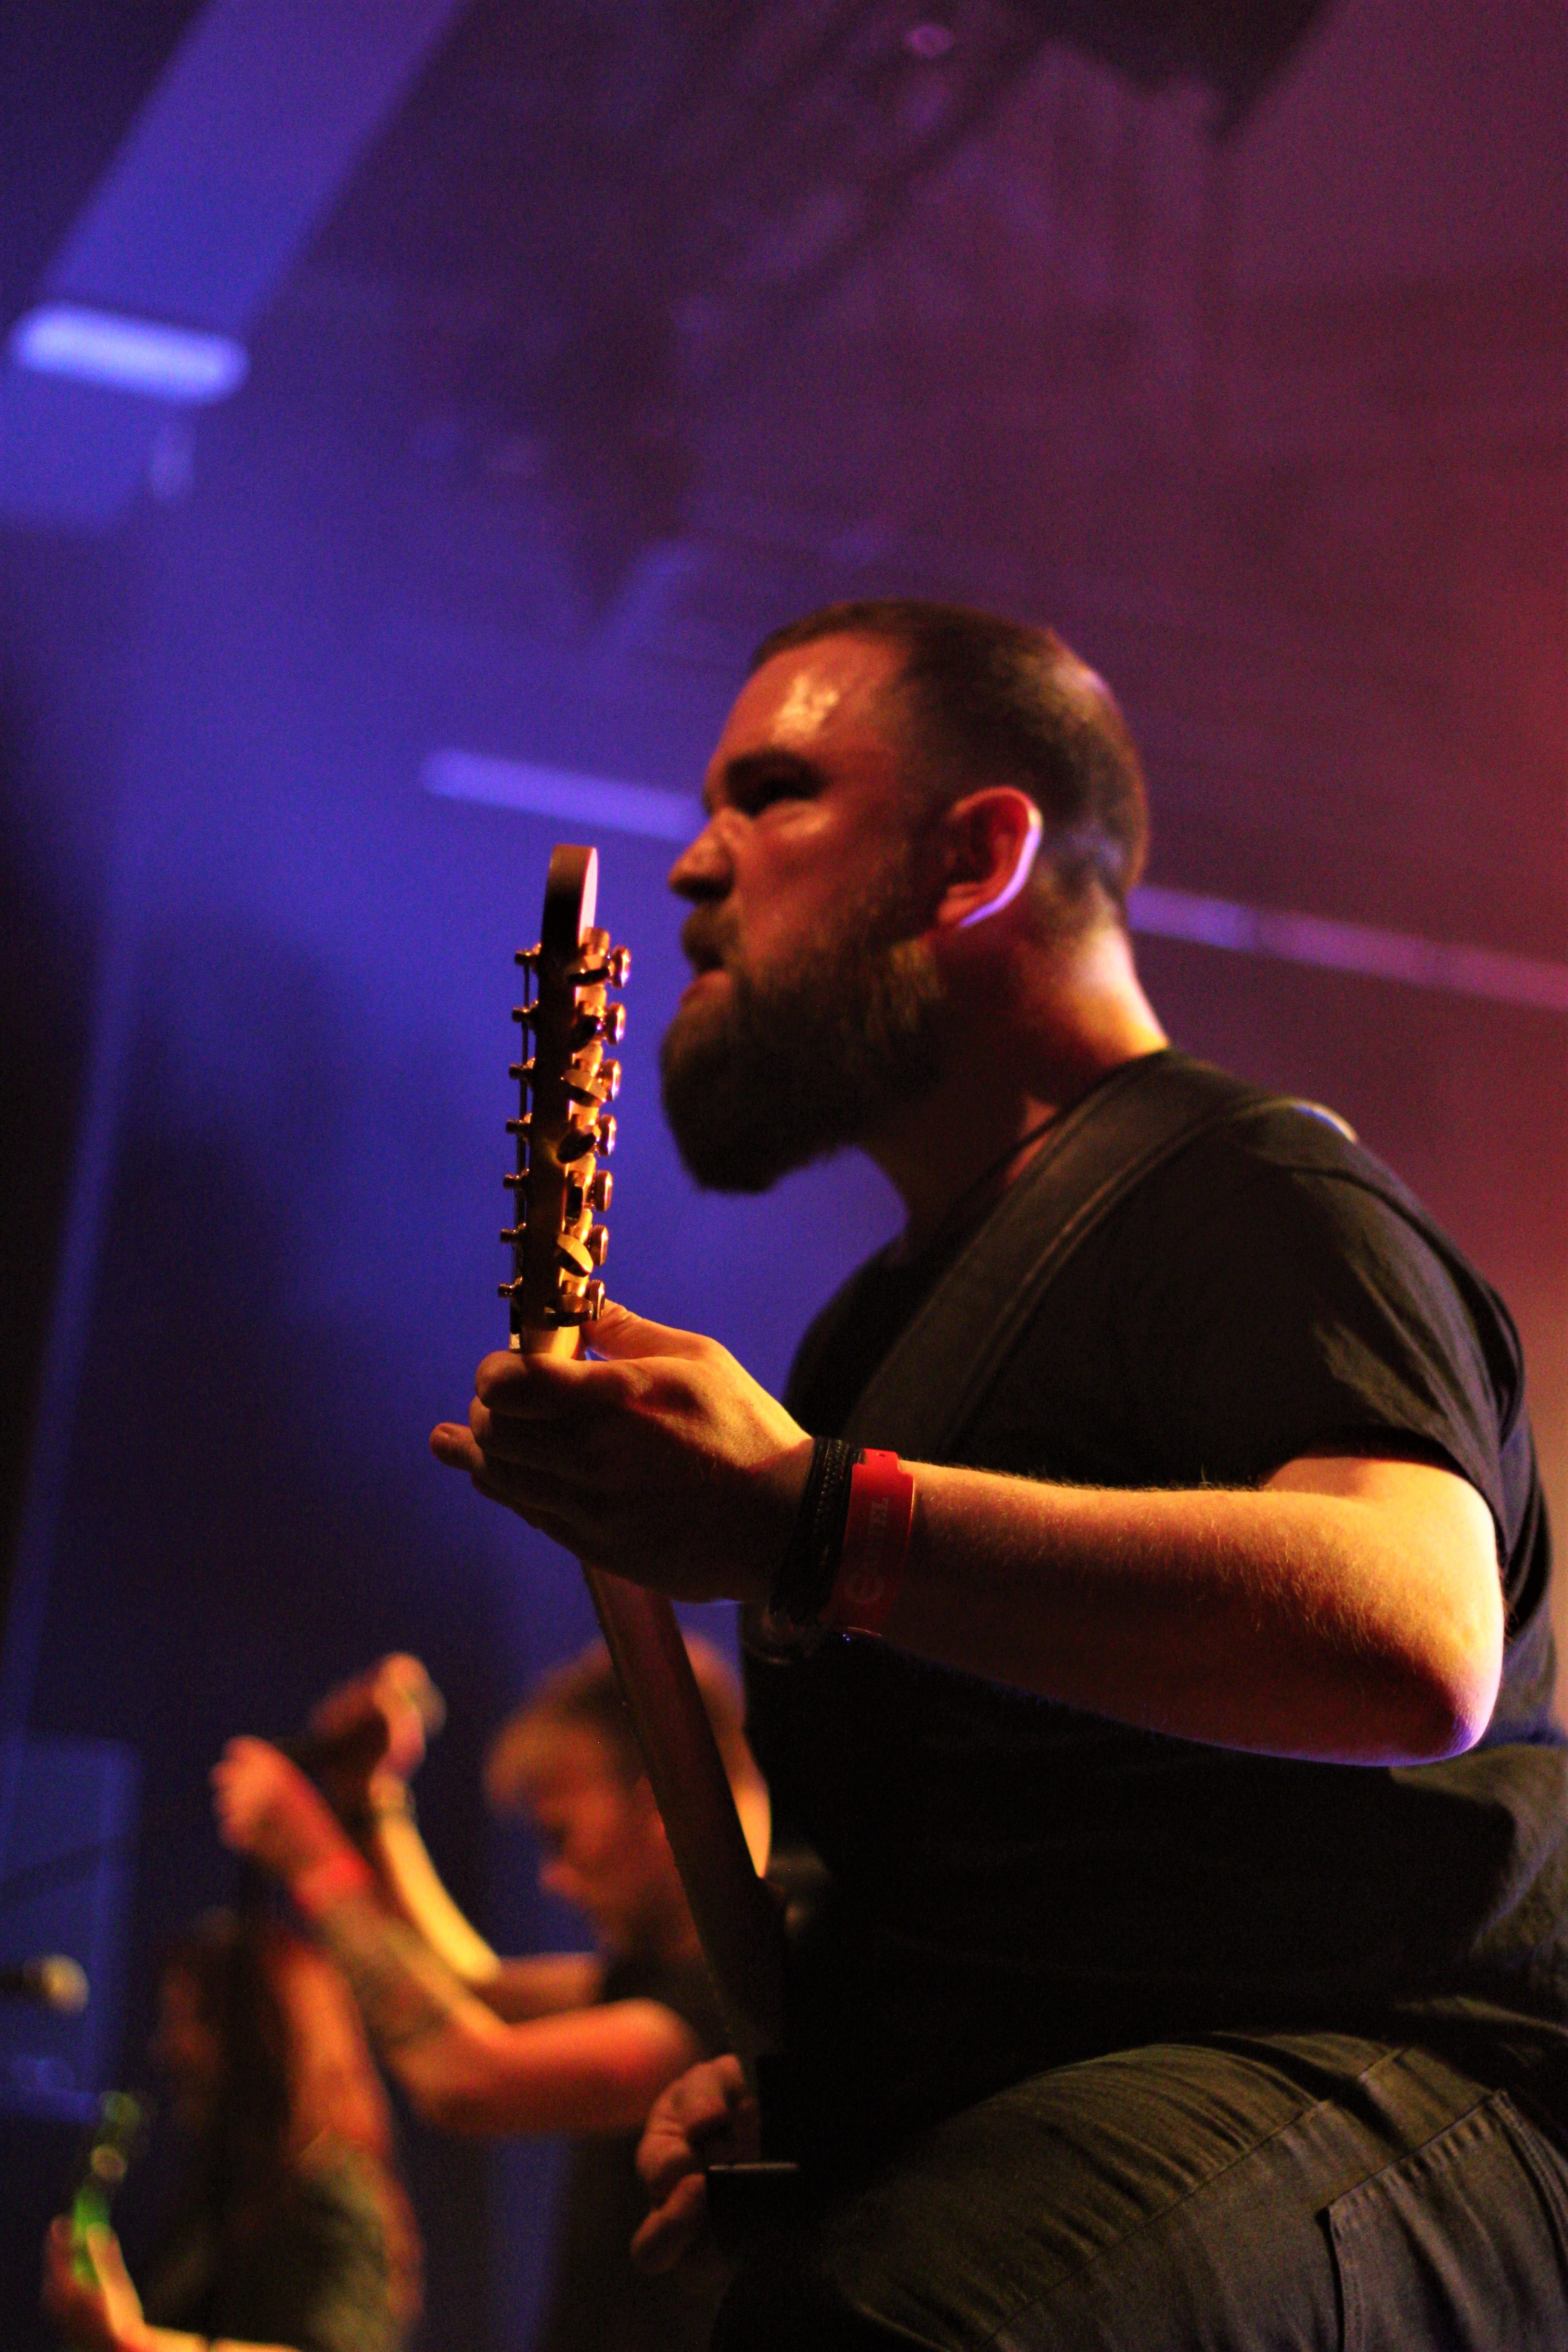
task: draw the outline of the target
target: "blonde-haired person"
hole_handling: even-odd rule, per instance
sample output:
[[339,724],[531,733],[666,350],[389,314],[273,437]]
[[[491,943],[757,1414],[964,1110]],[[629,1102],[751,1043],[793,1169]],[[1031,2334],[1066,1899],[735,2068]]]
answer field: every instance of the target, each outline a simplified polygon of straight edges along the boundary
[[[724,2047],[722,2032],[688,1907],[605,1652],[597,1645],[548,1675],[495,1736],[486,1765],[486,1791],[497,1811],[523,1815],[542,1844],[540,1884],[583,1912],[594,1933],[594,1948],[504,1958],[453,1905],[418,1834],[406,1789],[424,1748],[423,1670],[408,1657],[392,1657],[324,1710],[327,1724],[370,1702],[385,1724],[384,1751],[372,1770],[332,1780],[336,1815],[296,1765],[264,1742],[234,1740],[214,1775],[223,1836],[281,1879],[344,1970],[384,2060],[427,2122],[462,2133],[566,2132],[574,2137],[542,2352],[682,2352],[705,2344],[723,2282],[718,2263],[652,2282],[635,2273],[626,2250],[647,2204],[634,2170],[637,2137],[656,2096],[691,2064]],[[713,1649],[689,1642],[693,1665],[759,1868],[766,1861],[767,1793],[744,1740],[736,1680]]]

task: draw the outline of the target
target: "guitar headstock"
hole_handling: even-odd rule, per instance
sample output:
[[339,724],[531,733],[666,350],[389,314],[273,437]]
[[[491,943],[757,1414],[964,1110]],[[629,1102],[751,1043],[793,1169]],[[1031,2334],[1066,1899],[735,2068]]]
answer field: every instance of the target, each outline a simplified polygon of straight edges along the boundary
[[608,1051],[623,1034],[626,1009],[606,992],[625,988],[630,956],[595,924],[598,854],[591,847],[558,845],[551,855],[539,945],[516,956],[532,981],[531,993],[513,1013],[523,1032],[523,1057],[510,1068],[521,1087],[519,1117],[507,1122],[517,1144],[517,1167],[502,1180],[514,1193],[514,1222],[500,1236],[513,1250],[513,1278],[499,1287],[510,1307],[511,1348],[531,1353],[574,1353],[580,1327],[597,1318],[605,1288],[596,1275],[607,1247],[607,1228],[593,1219],[609,1207],[613,1180],[600,1163],[614,1149],[616,1122],[607,1107],[618,1091],[621,1069]]

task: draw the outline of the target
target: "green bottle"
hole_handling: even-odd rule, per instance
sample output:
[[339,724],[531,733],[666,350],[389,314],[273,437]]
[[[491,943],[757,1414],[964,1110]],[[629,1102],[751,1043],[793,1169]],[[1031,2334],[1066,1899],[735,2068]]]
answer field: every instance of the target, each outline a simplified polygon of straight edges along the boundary
[[89,2230],[108,2227],[113,2197],[123,2180],[144,2119],[142,2105],[128,2093],[108,2092],[101,2098],[97,2124],[83,2162],[69,2212],[76,2273],[83,2284],[95,2284],[96,2276],[86,2243]]

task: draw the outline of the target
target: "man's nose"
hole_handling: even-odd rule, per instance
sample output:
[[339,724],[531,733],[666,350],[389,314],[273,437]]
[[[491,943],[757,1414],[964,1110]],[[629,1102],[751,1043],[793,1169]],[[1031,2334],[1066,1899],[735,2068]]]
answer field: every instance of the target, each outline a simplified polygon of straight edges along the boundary
[[727,811],[721,810],[709,818],[699,836],[679,855],[668,877],[668,886],[676,895],[696,903],[726,896],[732,881],[732,865],[728,843]]

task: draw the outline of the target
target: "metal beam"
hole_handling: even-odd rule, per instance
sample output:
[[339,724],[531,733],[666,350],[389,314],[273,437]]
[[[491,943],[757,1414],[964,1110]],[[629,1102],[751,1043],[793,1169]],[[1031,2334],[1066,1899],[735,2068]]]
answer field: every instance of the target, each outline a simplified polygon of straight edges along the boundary
[[[341,188],[468,0],[213,0],[189,31],[45,275],[40,293],[127,316],[243,337],[316,229]],[[38,377],[14,362],[0,371],[0,516],[105,529],[123,514],[142,479],[157,430],[170,412],[163,401]]]

